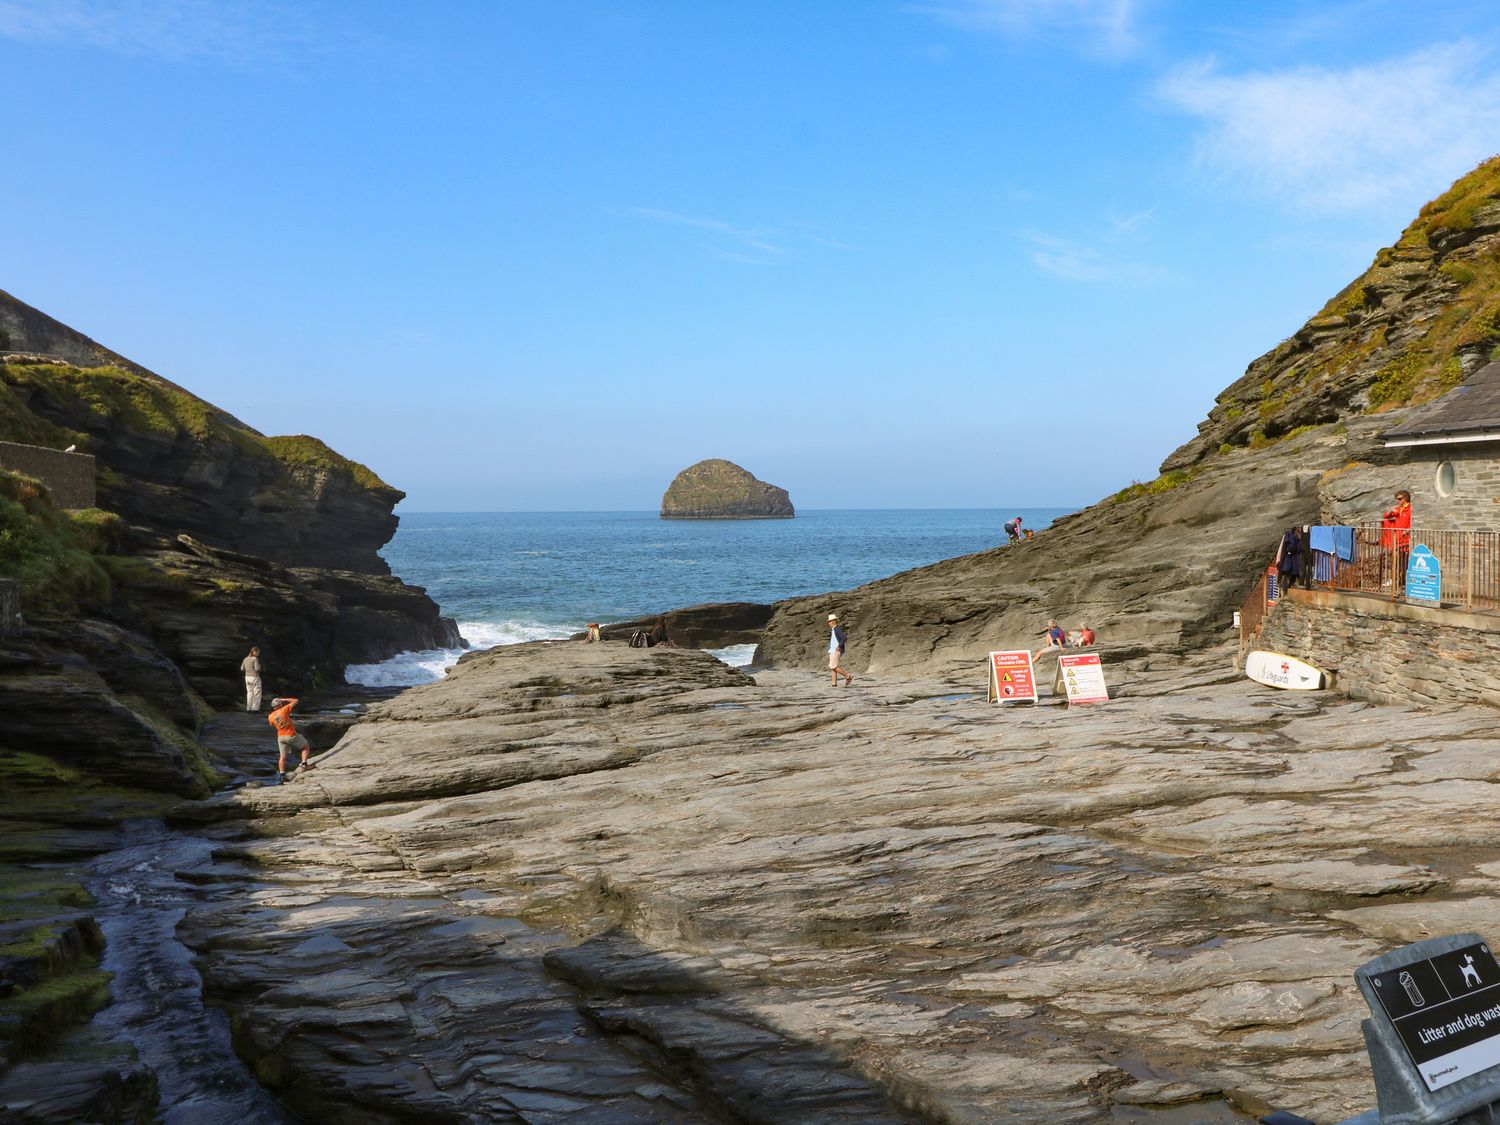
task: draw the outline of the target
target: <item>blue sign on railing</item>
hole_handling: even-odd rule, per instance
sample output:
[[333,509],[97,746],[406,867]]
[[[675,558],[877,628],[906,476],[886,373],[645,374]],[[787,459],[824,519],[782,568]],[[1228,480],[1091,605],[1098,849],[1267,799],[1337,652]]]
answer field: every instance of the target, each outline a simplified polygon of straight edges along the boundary
[[1406,596],[1408,600],[1422,602],[1437,606],[1441,599],[1441,569],[1438,559],[1425,544],[1418,544],[1412,548],[1407,567],[1406,580]]

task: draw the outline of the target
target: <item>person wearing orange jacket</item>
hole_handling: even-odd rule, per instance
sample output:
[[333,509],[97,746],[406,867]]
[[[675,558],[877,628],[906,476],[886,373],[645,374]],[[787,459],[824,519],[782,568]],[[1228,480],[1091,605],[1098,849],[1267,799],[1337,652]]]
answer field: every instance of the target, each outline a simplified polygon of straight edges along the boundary
[[300,751],[302,770],[313,769],[308,760],[310,749],[305,737],[297,732],[291,713],[299,702],[298,698],[274,698],[271,702],[272,709],[268,717],[268,723],[276,730],[278,746],[278,775],[281,780],[286,780],[286,761],[288,750]]
[[1395,495],[1396,503],[1393,508],[1383,513],[1381,525],[1382,571],[1388,559],[1393,565],[1394,586],[1398,590],[1404,587],[1406,567],[1410,544],[1410,532],[1412,516],[1411,495],[1407,490],[1398,490]]

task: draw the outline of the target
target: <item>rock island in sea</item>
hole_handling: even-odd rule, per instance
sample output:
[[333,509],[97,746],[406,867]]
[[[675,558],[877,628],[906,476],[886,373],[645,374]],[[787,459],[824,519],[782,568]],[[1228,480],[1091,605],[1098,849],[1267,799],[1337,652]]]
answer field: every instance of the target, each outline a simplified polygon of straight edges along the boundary
[[685,469],[674,478],[663,497],[660,516],[665,519],[769,519],[794,518],[795,510],[787,490],[760,480],[742,467],[723,459],[705,459]]

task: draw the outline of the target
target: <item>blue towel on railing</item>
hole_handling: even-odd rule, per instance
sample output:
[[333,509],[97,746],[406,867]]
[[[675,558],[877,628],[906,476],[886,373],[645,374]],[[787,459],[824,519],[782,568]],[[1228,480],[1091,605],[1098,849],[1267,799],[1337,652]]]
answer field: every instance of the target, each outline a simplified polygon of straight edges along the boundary
[[1314,525],[1309,530],[1309,546],[1311,550],[1331,554],[1335,551],[1334,527],[1324,525]]
[[1333,528],[1334,552],[1339,559],[1349,562],[1354,561],[1355,553],[1355,529],[1347,526],[1337,526]]
[[1333,563],[1333,555],[1327,551],[1315,550],[1313,554],[1313,578],[1315,582],[1329,583],[1334,575]]

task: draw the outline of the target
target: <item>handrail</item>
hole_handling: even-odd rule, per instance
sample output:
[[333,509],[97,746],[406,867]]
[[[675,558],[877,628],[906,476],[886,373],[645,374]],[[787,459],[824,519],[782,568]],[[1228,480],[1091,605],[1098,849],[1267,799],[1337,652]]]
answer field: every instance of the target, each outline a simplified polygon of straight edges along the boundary
[[1440,573],[1439,604],[1471,610],[1500,611],[1500,532],[1429,528],[1394,529],[1373,525],[1352,526],[1352,559],[1310,552],[1301,560],[1305,572],[1299,583],[1314,588],[1377,595],[1393,600],[1410,600],[1406,586],[1406,574],[1412,549],[1419,545],[1427,547],[1438,561]]

